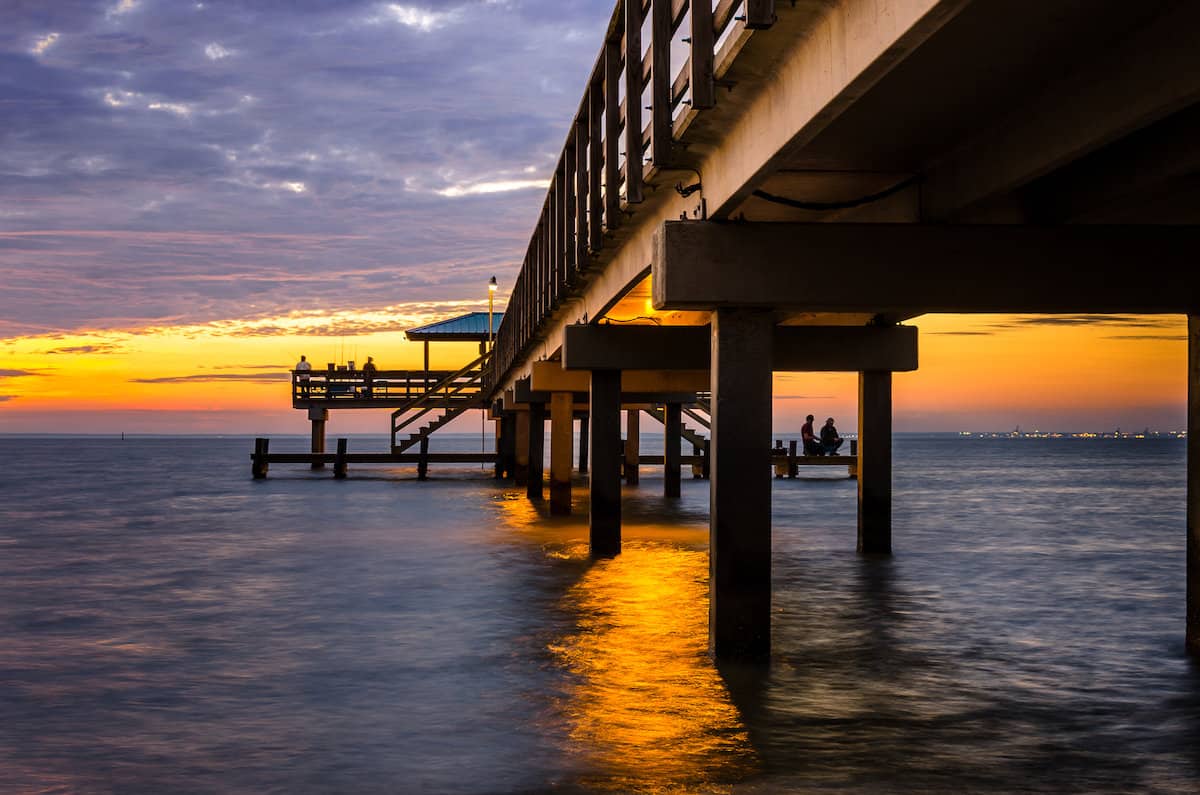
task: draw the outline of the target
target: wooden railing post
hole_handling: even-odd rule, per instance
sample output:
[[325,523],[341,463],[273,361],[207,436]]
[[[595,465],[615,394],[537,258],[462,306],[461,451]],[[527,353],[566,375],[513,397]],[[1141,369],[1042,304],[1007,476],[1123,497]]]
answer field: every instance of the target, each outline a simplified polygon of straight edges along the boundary
[[658,168],[664,168],[670,161],[672,142],[672,108],[671,97],[672,79],[670,63],[671,33],[671,0],[653,0],[651,8],[651,125],[651,162]]
[[563,175],[561,187],[563,201],[561,227],[563,231],[562,243],[563,251],[563,267],[561,282],[564,287],[573,282],[576,268],[575,251],[575,217],[576,209],[574,188],[575,162],[576,149],[574,141],[576,136],[573,134],[568,140],[563,153]]
[[693,110],[709,109],[715,106],[714,62],[714,42],[713,19],[711,2],[701,1],[691,3],[691,15],[690,76],[691,106]]
[[604,168],[605,198],[604,223],[609,232],[618,229],[621,224],[619,176],[619,135],[620,123],[619,112],[620,42],[614,38],[605,42],[605,73]]
[[589,127],[585,117],[581,116],[576,119],[575,128],[575,175],[576,215],[574,260],[577,273],[581,273],[586,269],[588,249],[588,221],[587,216],[589,193],[588,147]]
[[588,225],[587,248],[597,253],[602,247],[602,223],[604,210],[601,191],[603,162],[602,131],[602,116],[604,104],[603,65],[593,77],[588,89],[588,115],[589,149],[588,182]]
[[642,9],[640,0],[625,0],[625,75],[626,99],[625,103],[626,201],[630,204],[643,202],[642,139],[641,110],[642,92],[642,50],[641,43]]

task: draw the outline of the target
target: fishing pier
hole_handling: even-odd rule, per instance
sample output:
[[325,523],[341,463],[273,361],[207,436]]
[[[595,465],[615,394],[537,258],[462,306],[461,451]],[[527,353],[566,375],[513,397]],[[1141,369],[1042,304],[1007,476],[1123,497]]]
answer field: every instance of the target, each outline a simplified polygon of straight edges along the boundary
[[[616,3],[564,143],[494,340],[463,372],[442,374],[418,396],[410,374],[379,373],[380,396],[340,392],[338,373],[313,374],[308,397],[292,404],[310,411],[315,453],[328,409],[387,399],[426,418],[463,406],[484,407],[497,424],[497,472],[525,484],[530,499],[544,499],[545,426],[549,423],[551,511],[569,513],[574,421],[584,419],[592,554],[615,555],[621,550],[621,478],[637,478],[639,421],[647,415],[666,432],[664,499],[678,496],[684,416],[705,432],[695,449],[710,477],[710,638],[717,657],[763,659],[770,651],[771,597],[772,373],[842,371],[858,373],[857,478],[857,551],[868,556],[892,552],[892,374],[918,368],[918,317],[927,313],[1172,314],[1188,317],[1187,645],[1200,655],[1200,185],[1200,3],[1099,0],[622,0]],[[393,417],[393,454],[427,450],[428,432],[397,436],[414,423]]]

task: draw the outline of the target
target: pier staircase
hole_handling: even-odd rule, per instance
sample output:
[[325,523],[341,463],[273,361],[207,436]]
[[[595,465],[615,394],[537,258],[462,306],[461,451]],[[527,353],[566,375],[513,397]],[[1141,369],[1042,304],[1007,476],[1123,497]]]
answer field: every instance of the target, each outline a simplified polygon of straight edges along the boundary
[[[698,425],[706,431],[711,431],[711,407],[708,394],[698,396],[695,406],[683,406],[682,411],[684,416],[691,419]],[[701,433],[688,426],[685,420],[681,427],[681,436],[697,449],[704,450],[708,439]],[[656,404],[645,410],[647,414],[665,427],[666,419],[665,404]]]
[[[393,411],[391,426],[391,444],[393,453],[402,453],[428,439],[433,433],[468,410],[486,408],[487,404],[484,388],[484,378],[491,356],[491,351],[487,351],[460,369],[442,378],[420,395]],[[427,424],[422,425],[404,435],[405,430],[413,427],[421,420],[427,420]]]

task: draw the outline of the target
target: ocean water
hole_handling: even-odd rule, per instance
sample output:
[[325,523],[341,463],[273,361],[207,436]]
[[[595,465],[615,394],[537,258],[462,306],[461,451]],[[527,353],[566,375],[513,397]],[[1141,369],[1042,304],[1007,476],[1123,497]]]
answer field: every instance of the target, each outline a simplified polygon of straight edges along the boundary
[[[0,438],[0,712],[0,792],[85,793],[987,792],[1195,792],[1200,785],[1200,668],[1184,654],[1185,443],[1179,440],[1011,440],[899,435],[895,441],[894,556],[872,560],[855,555],[855,483],[833,466],[774,482],[773,659],[767,666],[716,666],[707,654],[707,481],[684,478],[682,499],[666,502],[653,466],[624,494],[624,552],[614,560],[590,561],[586,550],[586,484],[576,483],[574,517],[554,518],[479,467],[432,468],[432,480],[417,482],[412,467],[354,467],[345,481],[295,465],[273,465],[267,481],[250,479],[248,438]],[[305,439],[273,439],[273,450],[304,449]],[[382,448],[382,440],[354,439],[350,449]],[[470,434],[442,444],[478,450]]]

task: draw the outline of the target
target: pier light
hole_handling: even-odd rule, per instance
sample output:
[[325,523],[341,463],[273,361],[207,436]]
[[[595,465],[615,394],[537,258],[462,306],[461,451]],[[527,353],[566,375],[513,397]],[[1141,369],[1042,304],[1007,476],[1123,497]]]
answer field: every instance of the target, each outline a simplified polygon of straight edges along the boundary
[[494,342],[493,317],[494,301],[494,297],[498,287],[496,276],[492,275],[488,284],[489,298],[488,323],[488,337],[489,345]]

